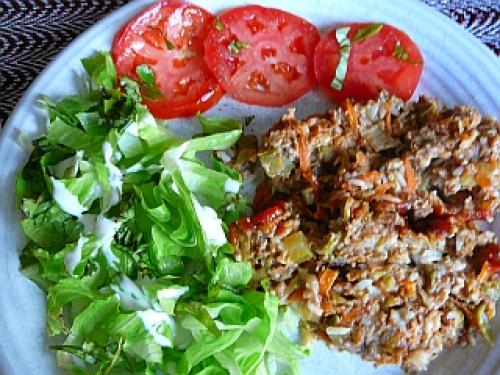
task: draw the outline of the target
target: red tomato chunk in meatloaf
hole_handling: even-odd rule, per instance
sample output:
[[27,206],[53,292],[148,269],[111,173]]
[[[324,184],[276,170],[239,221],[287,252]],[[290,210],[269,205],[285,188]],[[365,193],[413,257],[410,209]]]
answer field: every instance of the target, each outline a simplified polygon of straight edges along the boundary
[[356,353],[378,364],[399,364],[408,370],[424,370],[443,348],[474,342],[475,332],[481,332],[488,341],[492,341],[488,322],[495,316],[495,303],[500,293],[499,248],[493,233],[478,228],[478,220],[492,221],[499,208],[500,152],[499,122],[481,115],[470,107],[443,108],[435,101],[423,97],[415,102],[404,102],[383,92],[378,100],[362,104],[344,103],[343,107],[300,121],[295,118],[293,109],[264,135],[257,155],[266,177],[257,190],[254,207],[257,214],[234,223],[229,231],[237,259],[253,264],[255,281],[269,277],[274,292],[285,303],[297,303],[303,315],[302,331],[323,339],[336,348]]

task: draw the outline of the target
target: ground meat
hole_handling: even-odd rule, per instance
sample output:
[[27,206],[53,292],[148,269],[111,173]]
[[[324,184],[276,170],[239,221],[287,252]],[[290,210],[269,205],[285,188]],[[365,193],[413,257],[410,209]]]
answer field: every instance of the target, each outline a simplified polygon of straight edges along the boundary
[[472,341],[485,320],[477,315],[487,314],[486,320],[493,318],[500,287],[500,274],[487,263],[478,264],[475,250],[491,246],[498,251],[494,234],[480,229],[476,220],[493,220],[500,203],[500,122],[484,117],[469,107],[443,108],[435,101],[422,97],[416,102],[404,102],[383,92],[378,100],[362,104],[347,103],[320,116],[296,121],[292,109],[263,138],[258,158],[266,176],[256,208],[264,211],[252,217],[242,219],[231,226],[230,235],[237,259],[250,262],[255,270],[255,279],[269,278],[273,292],[285,303],[298,303],[310,330],[336,348],[350,351],[378,364],[396,363],[408,370],[422,370],[443,348]]

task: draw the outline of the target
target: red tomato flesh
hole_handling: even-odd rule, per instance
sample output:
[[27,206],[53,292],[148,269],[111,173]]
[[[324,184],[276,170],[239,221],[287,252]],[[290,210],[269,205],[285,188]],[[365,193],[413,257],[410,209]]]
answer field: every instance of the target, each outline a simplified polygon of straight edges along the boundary
[[[348,98],[356,100],[367,100],[376,98],[381,90],[385,90],[405,100],[411,97],[419,81],[423,67],[423,58],[418,48],[408,35],[402,31],[389,25],[384,24],[380,31],[374,35],[358,41],[354,40],[356,32],[370,24],[351,24],[348,36],[351,46],[348,60],[347,73],[341,89],[337,90],[331,87],[331,83],[335,76],[340,54],[340,48],[336,36],[336,29],[332,30],[321,39],[316,48],[314,59],[315,74],[321,88],[335,101],[340,102]],[[407,53],[407,58],[399,58],[393,55],[396,47]]]
[[266,106],[282,106],[295,100],[310,90],[315,82],[312,60],[315,46],[319,40],[319,34],[314,26],[301,18],[281,10],[252,5],[230,9],[221,14],[211,30],[205,42],[205,60],[208,66],[224,90],[241,102]]
[[198,111],[203,112],[218,102],[224,93],[208,69],[203,60],[204,50],[203,42],[207,35],[209,25],[213,25],[214,17],[209,12],[197,6],[178,0],[167,0],[158,2],[147,8],[126,24],[116,35],[113,42],[112,52],[119,77],[125,76],[139,81],[136,71],[137,66],[147,64],[153,72],[156,85],[161,93],[161,97],[153,98],[143,97],[144,103],[156,117],[166,118],[194,116]]
[[490,267],[493,272],[500,272],[500,244],[489,244],[484,246],[477,248],[474,253],[474,258],[481,264],[488,261]]

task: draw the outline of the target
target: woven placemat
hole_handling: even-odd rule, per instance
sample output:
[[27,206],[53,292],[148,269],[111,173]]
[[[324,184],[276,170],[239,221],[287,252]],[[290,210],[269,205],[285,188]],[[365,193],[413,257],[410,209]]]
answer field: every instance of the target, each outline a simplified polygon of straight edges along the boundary
[[[0,0],[0,130],[10,113],[26,89],[43,68],[63,49],[76,37],[111,11],[129,2],[124,0]],[[500,0],[422,0],[428,4],[455,20],[477,37],[496,53],[500,55]]]

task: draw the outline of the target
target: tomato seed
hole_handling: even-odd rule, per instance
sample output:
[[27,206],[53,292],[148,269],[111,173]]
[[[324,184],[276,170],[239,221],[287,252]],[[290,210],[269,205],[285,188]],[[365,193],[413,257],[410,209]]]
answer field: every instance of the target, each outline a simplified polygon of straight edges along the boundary
[[253,17],[245,22],[248,28],[252,34],[253,35],[257,34],[257,33],[262,31],[265,30],[265,26],[254,17]]
[[175,85],[173,89],[173,93],[177,95],[185,95],[188,93],[190,86],[195,82],[190,78],[181,78]]
[[291,66],[287,63],[283,62],[279,62],[278,64],[272,64],[271,66],[276,73],[279,74],[284,77],[284,78],[287,82],[291,82],[299,78],[300,74],[294,66],[293,67]]
[[247,87],[253,90],[261,92],[265,92],[269,91],[270,87],[270,82],[261,72],[255,71],[253,72],[252,72],[247,82]]
[[271,47],[266,47],[261,49],[261,56],[263,60],[266,60],[271,57],[275,57],[277,54],[277,50]]
[[290,52],[300,54],[306,54],[306,49],[303,37],[301,36],[300,36],[296,38],[290,43],[289,48]]

